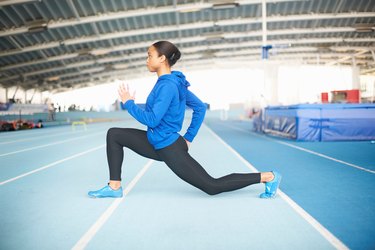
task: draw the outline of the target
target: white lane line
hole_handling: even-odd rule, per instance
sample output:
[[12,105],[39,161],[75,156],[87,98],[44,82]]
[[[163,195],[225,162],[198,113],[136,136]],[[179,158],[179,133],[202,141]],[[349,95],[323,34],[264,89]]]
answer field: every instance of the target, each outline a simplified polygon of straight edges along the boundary
[[50,129],[46,130],[42,129],[38,130],[22,130],[7,132],[2,132],[0,135],[0,139],[7,139],[22,138],[26,136],[31,136],[43,134],[51,134],[55,133],[57,129]]
[[89,229],[80,239],[73,247],[72,250],[79,250],[84,249],[91,240],[105,223],[117,208],[124,198],[132,189],[140,179],[145,173],[154,161],[155,160],[149,160],[147,163],[140,171],[124,190],[124,196],[121,198],[115,199],[112,203],[107,209],[98,219]]
[[364,171],[374,174],[375,174],[375,171],[370,169],[365,168],[357,165],[340,160],[323,154],[314,151],[301,147],[285,142],[270,138],[267,137],[262,135],[256,134],[256,133],[249,130],[247,130],[235,127],[229,125],[223,124],[223,126],[229,127],[229,128],[252,134],[258,137],[275,142],[284,145],[303,151],[308,153],[322,157],[348,166]]
[[[314,228],[329,242],[337,249],[350,249],[337,238],[315,219],[301,207],[296,203],[293,200],[280,190],[277,191],[283,199],[304,219]],[[203,124],[214,137],[219,141],[231,152],[243,162],[251,171],[256,172],[260,172],[256,168],[245,159],[236,151],[229,145],[224,141],[212,130],[205,124]]]
[[16,180],[24,177],[35,173],[46,169],[59,164],[66,161],[73,159],[86,154],[97,150],[106,146],[103,143],[102,145],[90,149],[74,155],[68,157],[54,162],[39,168],[28,172],[10,179],[0,182],[0,186],[5,184]]
[[[1,145],[4,144],[8,144],[16,142],[29,141],[34,139],[38,139],[43,137],[47,137],[60,136],[60,135],[77,133],[79,132],[79,130],[75,131],[72,131],[71,126],[66,126],[62,127],[58,126],[59,127],[51,128],[46,128],[34,130],[25,130],[8,132],[12,134],[8,135],[4,135],[0,134],[0,141],[4,139],[9,140],[4,142],[0,142],[0,146]],[[108,126],[105,124],[92,124],[88,124],[90,132],[105,128]],[[18,134],[13,134],[13,133],[17,133]],[[23,138],[28,137],[25,139]]]
[[66,132],[58,134],[51,134],[53,135],[48,134],[38,135],[30,137],[23,139],[12,140],[10,141],[0,142],[0,145],[10,144],[20,142],[30,141],[46,137],[48,138],[53,137],[69,134],[72,134],[71,130],[70,132]]
[[38,146],[27,148],[20,150],[10,152],[1,154],[0,153],[0,157],[11,155],[19,153],[28,151],[37,149],[60,144],[72,141],[81,139],[87,137],[94,136],[98,134],[105,133],[102,131],[100,132],[94,133],[87,135],[77,137],[65,140],[59,141],[53,143],[45,144]]
[[0,142],[0,145],[10,144],[20,142],[30,141],[39,139],[47,137],[48,138],[60,136],[65,135],[74,135],[75,132],[69,131],[67,132],[58,133],[48,134],[46,132],[46,134],[31,136],[30,136],[27,138],[14,140],[2,142]]

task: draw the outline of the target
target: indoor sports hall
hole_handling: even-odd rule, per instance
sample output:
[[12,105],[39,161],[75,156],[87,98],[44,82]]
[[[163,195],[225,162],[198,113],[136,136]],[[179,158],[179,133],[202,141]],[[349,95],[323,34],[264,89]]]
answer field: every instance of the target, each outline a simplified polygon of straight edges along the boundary
[[[0,6],[0,250],[99,249],[159,250],[338,249],[375,249],[375,38],[375,0],[212,0],[2,0]],[[152,137],[162,123],[169,128],[182,116],[180,134],[186,141],[188,153],[215,179],[234,173],[272,173],[274,179],[229,192],[210,195],[182,180],[162,160],[145,158],[128,147],[123,147],[120,197],[93,198],[89,192],[105,186],[111,189],[109,170],[111,149],[107,132],[112,128],[148,130],[147,139],[153,147]],[[168,101],[169,109],[162,114],[155,108],[170,97],[168,93],[154,97],[161,80],[170,79],[177,72],[183,72],[186,92],[178,92],[178,102],[184,106],[178,117],[169,114],[174,101]],[[170,55],[155,46],[157,41],[170,41],[182,54],[170,72],[160,74],[160,68],[169,69],[176,54]],[[155,124],[139,117],[162,117]],[[198,124],[193,140],[186,135],[196,128],[192,124]],[[179,162],[182,168],[186,163],[175,150]],[[197,101],[205,111],[204,119],[197,107]],[[182,98],[192,92],[197,99]],[[160,137],[168,138],[168,131]]]

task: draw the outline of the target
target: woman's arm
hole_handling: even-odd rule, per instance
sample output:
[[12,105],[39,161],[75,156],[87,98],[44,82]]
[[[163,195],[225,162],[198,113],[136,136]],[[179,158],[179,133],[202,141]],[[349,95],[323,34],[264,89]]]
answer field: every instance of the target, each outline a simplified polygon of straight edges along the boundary
[[186,105],[191,108],[193,109],[193,111],[192,120],[190,125],[187,130],[186,134],[184,136],[185,140],[189,141],[187,142],[192,142],[194,138],[197,134],[200,127],[204,119],[204,118],[206,111],[206,104],[203,103],[198,97],[194,95],[191,91],[187,90],[186,97]]
[[[154,94],[155,98],[152,108],[148,112],[140,108],[135,104],[134,99],[128,99],[124,98],[129,94],[119,92],[121,99],[129,113],[138,121],[143,124],[151,128],[157,127],[167,111],[172,100],[174,96],[177,92],[177,88],[172,84],[162,84],[157,90]],[[125,90],[129,93],[129,88]]]

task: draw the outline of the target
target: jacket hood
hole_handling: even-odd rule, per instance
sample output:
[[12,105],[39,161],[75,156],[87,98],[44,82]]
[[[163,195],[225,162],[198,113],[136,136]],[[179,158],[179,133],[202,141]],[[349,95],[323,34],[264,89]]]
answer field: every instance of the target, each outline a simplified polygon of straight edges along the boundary
[[185,75],[182,72],[178,71],[172,71],[171,74],[164,75],[159,78],[160,79],[169,79],[173,81],[177,86],[179,91],[180,100],[185,98],[187,89],[190,85],[190,84],[186,79]]

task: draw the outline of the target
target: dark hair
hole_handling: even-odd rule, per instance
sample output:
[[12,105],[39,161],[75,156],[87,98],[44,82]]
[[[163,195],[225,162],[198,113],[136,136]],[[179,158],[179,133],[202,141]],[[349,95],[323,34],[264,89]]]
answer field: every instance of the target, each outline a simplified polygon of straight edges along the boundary
[[154,46],[157,51],[159,56],[160,56],[164,55],[166,58],[168,62],[169,66],[173,66],[180,58],[181,57],[181,53],[177,47],[172,43],[167,41],[159,41],[155,43],[151,46]]

